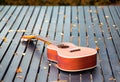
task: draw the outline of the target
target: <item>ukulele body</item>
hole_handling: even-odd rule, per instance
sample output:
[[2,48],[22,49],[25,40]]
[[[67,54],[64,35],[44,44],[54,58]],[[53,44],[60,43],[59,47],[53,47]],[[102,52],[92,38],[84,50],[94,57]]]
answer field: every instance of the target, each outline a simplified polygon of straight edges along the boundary
[[62,69],[60,70],[66,71],[73,72],[86,70],[91,69],[96,67],[96,58],[97,60],[96,56],[97,52],[95,49],[84,47],[78,47],[71,43],[67,42],[61,44],[69,45],[69,47],[67,48],[59,48],[55,45],[51,44],[47,46],[47,54],[48,60],[53,61],[57,63],[57,68]]
[[65,71],[73,72],[86,70],[91,69],[96,67],[97,51],[95,49],[84,47],[78,47],[73,44],[68,42],[62,43],[64,45],[68,45],[63,47],[62,47],[58,45],[54,45],[54,42],[49,40],[46,38],[40,36],[30,35],[24,35],[26,36],[22,36],[23,41],[24,40],[26,39],[28,40],[35,39],[39,40],[44,41],[44,42],[50,44],[47,47],[47,54],[48,60],[53,61],[57,63],[57,67],[62,70]]

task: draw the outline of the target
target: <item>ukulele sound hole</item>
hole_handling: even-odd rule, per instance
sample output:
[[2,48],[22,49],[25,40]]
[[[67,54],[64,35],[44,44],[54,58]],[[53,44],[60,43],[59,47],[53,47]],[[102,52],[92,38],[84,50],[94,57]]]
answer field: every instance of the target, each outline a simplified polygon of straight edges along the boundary
[[69,48],[69,46],[64,44],[59,44],[61,45],[57,45],[59,49],[60,48]]

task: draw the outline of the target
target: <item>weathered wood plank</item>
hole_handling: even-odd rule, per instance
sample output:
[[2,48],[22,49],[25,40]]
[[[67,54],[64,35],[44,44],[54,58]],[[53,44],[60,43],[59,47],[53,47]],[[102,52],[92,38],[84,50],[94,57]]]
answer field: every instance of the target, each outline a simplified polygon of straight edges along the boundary
[[120,11],[119,6],[115,6],[115,8],[118,14],[120,20]]
[[[112,34],[107,34],[109,35],[109,39],[107,36],[108,39],[106,39],[110,41],[108,41],[106,42],[106,46],[108,44],[107,48],[110,60],[112,69],[113,71],[114,76],[117,82],[119,82],[120,81],[119,74],[120,76],[119,72],[120,68],[119,61],[114,45],[113,40],[113,38],[117,36],[113,36],[110,40],[111,35]],[[104,12],[105,16],[109,15],[110,16],[109,12],[108,7],[104,7]],[[110,21],[106,20],[107,22],[107,24],[109,24],[108,26],[111,24],[109,23],[113,24],[111,23],[113,22],[109,22],[113,19],[109,20]],[[105,31],[107,31],[109,33],[107,30],[107,27]],[[113,28],[111,31],[112,33]],[[104,33],[105,33],[105,32],[104,31]],[[114,47],[111,47],[112,46]],[[113,54],[114,54],[114,55],[113,56]]]
[[[56,19],[60,21],[57,22],[56,28],[56,32],[55,39],[57,42],[61,42],[62,41],[62,37],[63,29],[62,31],[63,27],[64,15],[64,11],[65,7],[64,6],[60,6],[62,7],[59,7],[58,15],[58,19]],[[48,78],[48,80],[49,82],[52,81],[57,81],[59,78],[59,71],[55,66],[51,66],[50,69],[50,78]],[[54,70],[54,72],[51,71]],[[53,78],[53,76],[54,76],[54,77]]]
[[[80,30],[79,28],[80,39],[79,37],[80,41],[80,46],[82,46],[86,47],[87,45],[86,41],[87,43],[86,39],[87,35],[86,37],[86,28],[85,21],[85,17],[84,12],[85,14],[84,7],[80,6],[82,7],[78,7],[78,14],[79,24]],[[83,71],[85,72],[81,72],[81,81],[84,82],[90,82],[90,72],[88,71]]]
[[[10,66],[7,73],[8,73],[8,76],[10,71],[12,74],[15,74],[16,70],[21,59],[22,53],[24,50],[25,48],[26,47],[21,44],[19,45],[20,38],[23,33],[22,31],[21,33],[17,33],[15,36],[13,44],[16,44],[14,45],[18,44],[18,49],[16,49],[16,50],[13,55],[14,55],[14,57]],[[22,30],[25,29],[25,28],[27,24],[27,20],[29,20],[29,17],[30,11],[28,15],[27,13],[23,21],[24,22],[22,22],[20,27],[19,30],[22,29]],[[13,76],[10,77],[12,78],[8,80],[12,80],[13,78],[12,79]],[[25,7],[25,9],[26,9],[26,8]],[[31,7],[31,9],[32,9],[32,8]],[[28,18],[27,19],[27,17],[28,17]],[[16,61],[16,62],[15,63],[15,61]],[[12,71],[11,72],[11,70],[12,70]]]
[[[65,12],[64,16],[64,20],[65,22],[64,23],[62,37],[63,35],[63,40],[61,41],[66,42],[70,42],[70,31],[71,17],[71,7],[69,6],[67,7],[65,7],[65,9],[64,14]],[[70,78],[69,80],[69,74],[71,73],[60,71],[59,76],[59,80],[64,80],[68,82],[69,82]]]
[[[40,60],[41,58],[41,62],[39,63],[39,67],[36,81],[38,82],[45,81],[46,81],[48,76],[47,77],[48,73],[48,62],[46,58],[46,56],[45,57],[44,59],[44,55],[47,55],[45,54],[47,53],[44,54],[45,50],[43,53],[43,47],[44,49],[43,45],[43,41],[42,43],[38,43],[41,45],[37,48],[40,48],[41,56]],[[40,16],[42,19],[40,22],[41,27],[43,24],[43,22],[45,22],[44,19],[46,13],[44,12],[47,12],[47,8],[46,7],[42,7],[41,9]],[[43,26],[42,28],[44,28]],[[45,34],[44,36],[46,36]],[[49,20],[48,21],[49,23]],[[38,22],[38,24],[39,24],[39,23]],[[44,24],[45,24],[45,23],[44,23]]]
[[[14,78],[14,76],[16,72],[16,70],[18,66],[20,60],[20,56],[18,56],[16,55],[20,55],[23,54],[19,52],[18,54],[18,52],[14,52],[13,55],[13,59],[11,60],[11,64],[9,66],[8,71],[7,69],[6,73],[4,77],[4,81],[8,82],[6,81],[12,81]],[[26,14],[27,10],[28,7],[27,7],[23,8],[23,9],[20,14],[18,20],[22,25],[22,21],[23,21]],[[20,34],[18,33],[19,34],[16,33],[12,43],[11,45],[15,44],[15,45],[19,44],[18,45],[16,49],[18,48],[20,41]],[[19,25],[19,26],[16,25],[15,27],[19,27],[18,30],[19,28],[20,30],[20,25],[17,23],[15,23]],[[20,48],[23,49],[25,48]],[[12,31],[11,33],[13,33]],[[15,57],[17,56],[17,58]],[[22,18],[22,16],[23,16],[23,17]],[[13,29],[14,29],[14,28],[13,27]],[[22,34],[22,33],[21,32],[21,34]],[[15,51],[16,51],[16,50],[15,49]],[[22,51],[22,50],[21,49],[21,51]],[[18,60],[18,58],[19,58],[19,59]]]
[[54,7],[53,6],[53,11],[52,15],[49,29],[47,37],[53,40],[54,40],[55,37],[56,27],[58,19],[56,18],[58,18],[58,14],[59,8],[58,6]]
[[[2,31],[2,32],[0,33],[0,45],[3,48],[1,49],[2,52],[1,52],[1,55],[0,55],[0,63],[3,56],[4,56],[4,52],[5,52],[8,46],[7,45],[9,45],[9,42],[7,41],[8,44],[5,43],[3,43],[3,39],[1,39],[5,37],[5,35],[7,32],[6,28],[8,28],[7,26],[4,27],[4,24],[3,23],[7,23],[5,21],[3,22],[1,21],[1,27],[2,27],[2,30],[4,28],[5,32]],[[14,8],[11,8],[11,10],[9,12],[10,15],[13,12]],[[3,47],[2,46],[5,44],[6,46]],[[9,15],[8,15],[9,18]],[[6,16],[7,17],[7,16]],[[7,18],[6,18],[7,19]],[[5,33],[5,34],[4,33]]]
[[[11,27],[11,25],[14,20],[12,17],[13,17],[13,15],[17,16],[15,14],[17,13],[14,12],[16,7],[15,6],[13,6],[9,9],[9,12],[5,15],[5,17],[1,20],[0,25],[1,25],[0,32],[2,33],[0,34],[0,38],[3,38],[7,33],[10,27]],[[0,44],[2,42],[2,39],[0,39]],[[9,22],[6,21],[10,20]],[[14,13],[14,14],[13,13]],[[13,14],[13,15],[12,14]],[[12,15],[12,16],[11,16]],[[15,18],[15,17],[14,17]]]
[[[117,16],[118,16],[120,22],[120,11],[119,6],[115,6],[116,12],[117,12]],[[120,36],[120,27],[119,23],[117,29],[119,33]]]
[[56,32],[55,39],[56,41],[61,43],[63,36],[62,38],[63,30],[63,25],[64,21],[63,23],[64,19],[64,11],[65,7],[63,6],[62,5],[59,9],[58,15],[59,17],[58,18],[58,22],[56,28]]
[[[42,56],[40,65],[40,69],[38,73],[37,82],[45,81],[46,82],[48,80],[49,68],[49,63],[47,59],[47,54],[46,56],[47,52],[46,54],[46,47],[45,49],[43,46],[44,51],[42,52]],[[41,31],[40,35],[44,37],[48,36],[47,35],[47,32],[49,28],[49,24],[51,19],[50,19],[52,15],[52,13],[53,7],[48,7],[46,13],[45,17]],[[44,47],[44,42],[42,42],[42,44]],[[43,73],[44,75],[44,76],[40,74]]]
[[[13,64],[14,66],[12,69],[13,70],[14,69],[15,74],[13,80],[15,80],[15,82],[17,82],[16,79],[20,79],[19,80],[21,79],[17,78],[17,76],[20,76],[19,73],[17,75],[16,71],[17,67],[19,67],[20,62],[21,64],[21,60],[23,55],[22,54],[24,51],[26,47],[26,46],[23,45],[21,41],[21,43],[19,43],[18,49],[14,52],[16,53],[13,59],[13,63],[12,61],[11,67]],[[24,18],[20,26],[19,30],[25,30],[28,23],[30,19],[32,12],[33,8],[31,6],[28,11],[27,10]],[[19,33],[17,33],[15,38],[16,40],[21,40],[21,36],[23,35],[23,32]],[[22,74],[23,74],[25,70],[23,69],[25,68],[22,68],[23,72]],[[25,77],[23,76],[22,76],[23,78]],[[20,41],[16,41],[18,42]],[[8,68],[10,69],[12,68]],[[16,61],[16,62],[15,63],[15,61]],[[24,66],[25,66],[25,65],[24,64]],[[14,73],[13,72],[13,74],[14,74]]]
[[[27,81],[26,78],[27,80],[27,76],[31,77],[33,82],[33,79],[35,81],[34,77],[35,79],[36,75],[34,75],[35,71],[33,71],[33,77],[29,76],[30,66],[31,65],[33,56],[37,56],[34,54],[36,53],[35,48],[36,50],[36,44],[32,43],[33,42],[29,43],[28,41],[28,45],[23,52],[24,53],[26,54],[22,57],[22,60],[19,65],[24,71],[22,71],[24,72],[20,75],[24,77],[23,78],[22,80],[18,80],[19,82],[23,81]],[[36,30],[35,25],[38,18],[39,13],[40,9],[40,7],[34,7],[34,12],[33,10],[32,16],[30,20],[26,30],[28,33],[24,33],[27,34],[35,34],[32,32]],[[36,66],[38,62],[37,61],[34,67],[33,65],[33,70],[35,66],[37,69],[37,66]],[[17,74],[18,76],[21,74]],[[34,26],[34,30],[33,28]],[[26,43],[25,45],[27,45]],[[38,28],[37,29],[38,31]]]
[[[29,82],[29,80],[32,82],[34,81],[37,81],[39,78],[38,78],[38,74],[40,69],[41,69],[41,62],[42,60],[41,59],[42,59],[42,56],[44,51],[44,46],[43,43],[39,43],[38,41],[36,46],[36,49],[34,50],[35,51],[32,58],[32,61],[30,66],[32,66],[30,67],[31,68],[30,71],[29,75],[27,79],[29,79],[29,80],[27,80]],[[43,21],[46,13],[45,12],[46,12],[46,7],[41,7],[41,11],[39,12],[40,15],[39,16],[36,24],[34,29],[36,28],[36,30],[33,30],[33,34],[39,34],[41,32],[40,30],[41,30],[42,27],[41,27],[43,23]],[[45,73],[43,73],[44,75],[43,75],[45,79],[47,79],[45,78]],[[34,77],[31,78],[32,75],[34,74]],[[45,68],[47,69],[46,67],[43,67],[43,70]],[[32,67],[34,66],[34,68],[31,68]],[[48,21],[50,20],[48,19]],[[38,30],[38,28],[40,29]],[[35,71],[33,72],[33,70]],[[44,21],[45,22],[45,21]],[[44,28],[44,27],[43,27]],[[30,78],[30,79],[29,79]]]
[[[2,65],[2,67],[0,71],[1,72],[1,76],[0,76],[1,78],[0,79],[2,79],[2,77],[4,77],[4,75],[7,70],[9,66],[9,64],[10,64],[14,55],[13,54],[14,54],[14,51],[16,50],[17,46],[13,41],[12,39],[14,38],[14,35],[16,31],[13,32],[13,33],[8,33],[7,37],[6,37],[8,40],[7,41],[8,41],[8,43],[6,42],[7,44],[9,43],[11,46],[7,49],[7,52],[5,52],[5,55],[3,59],[0,63]],[[20,21],[19,22],[17,21],[13,25],[11,28],[14,28],[15,30],[17,30],[21,22],[22,19],[22,17],[19,17],[20,16],[18,11],[21,11],[22,7],[17,8],[16,11],[17,12],[16,15],[18,15],[18,16],[16,16],[17,18],[16,19],[20,19]],[[6,46],[5,42],[3,46]],[[24,13],[22,13],[24,17]],[[20,19],[21,18],[21,19]],[[2,49],[1,49],[2,50]],[[8,56],[9,55],[9,56]]]
[[[103,7],[103,9],[98,12],[99,15],[98,14],[100,21],[103,25],[102,25],[102,32],[104,37],[105,45],[106,46],[107,54],[109,58],[109,63],[110,63],[112,71],[114,77],[111,77],[109,80],[113,80],[113,81],[115,80],[114,78],[116,78],[117,79],[117,77],[120,74],[116,75],[117,74],[117,72],[115,72],[115,70],[117,71],[119,69],[119,65],[118,65],[118,58],[116,57],[116,52],[111,38],[110,38],[111,36],[108,30],[108,28],[107,28],[108,26],[107,25],[109,24],[106,21],[105,17],[106,15],[104,15],[104,12],[106,12],[107,11],[107,7],[105,6]],[[103,12],[103,10],[105,11]],[[110,79],[113,78],[113,79]],[[104,9],[105,9],[105,10]],[[114,54],[114,55],[113,54]]]
[[[36,42],[36,44],[34,42],[35,48],[33,51],[33,54],[31,58],[31,60],[29,66],[29,70],[26,77],[25,81],[30,82],[35,82],[37,77],[37,73],[39,68],[39,64],[41,56],[41,52],[43,51],[39,51],[39,47],[41,47],[37,45],[38,42]],[[37,11],[35,14],[38,16],[32,18],[35,18],[35,22],[33,27],[34,27],[32,34],[39,34],[40,32],[41,31],[37,29],[41,29],[39,22],[41,21],[41,17],[40,19],[41,16],[39,15],[41,11],[40,8],[41,7],[35,7],[35,11],[33,12]],[[39,25],[39,26],[38,27],[38,25]],[[38,49],[38,50],[37,51],[37,49]],[[42,50],[42,49],[41,48],[41,50]]]
[[[59,12],[58,12],[60,8],[61,7],[54,7],[53,10],[51,21],[49,30],[48,34],[48,38],[52,39],[53,41],[54,39],[56,30],[57,22],[59,19]],[[49,71],[48,82],[53,81],[57,81],[58,79],[58,70],[52,62],[49,62]]]
[[[72,16],[71,21],[72,25],[71,29],[72,33],[71,37],[73,37],[71,39],[73,44],[77,45],[78,46],[79,45],[78,40],[78,32],[79,28],[78,23],[78,12],[77,14],[78,10],[76,6],[74,6],[70,9],[72,9],[71,12],[71,18]],[[71,82],[80,82],[80,73],[79,72],[77,73],[71,73]]]
[[0,6],[0,21],[4,19],[3,18],[9,10],[10,8],[10,6],[6,6],[4,7]]
[[40,68],[39,72],[38,73],[37,82],[42,82],[40,81],[48,82],[49,68],[48,64],[49,62],[48,63],[47,58],[46,53],[47,55],[46,50],[46,48],[44,52],[42,55],[43,55],[41,59]]
[[[118,10],[117,6],[112,6],[114,7],[110,9],[112,9],[116,12],[112,12],[112,11],[110,12],[114,14],[112,16],[115,22],[116,28],[116,29],[119,33],[120,36],[120,28],[118,27],[120,27],[119,23],[120,19],[120,12]],[[116,17],[116,21],[115,19]],[[114,15],[115,15],[115,16],[114,17]]]
[[0,12],[3,10],[4,6],[2,4],[0,7]]
[[[87,32],[87,36],[88,46],[92,48],[96,48],[96,46],[94,40],[94,33],[93,35],[94,31],[93,33],[91,18],[92,19],[90,15],[91,15],[91,8],[90,10],[89,6],[84,7],[85,9],[85,16],[86,24]],[[88,20],[90,21],[87,21]]]
[[99,63],[101,67],[101,71],[103,74],[103,81],[107,82],[111,81],[108,79],[110,78],[114,75],[112,75],[112,71],[109,63],[109,59],[107,55],[106,48],[104,41],[104,36],[102,35],[102,31],[99,20],[98,15],[97,17],[99,10],[100,12],[101,8],[97,7],[97,10],[95,7],[91,7],[91,8],[93,12],[92,13],[92,18],[94,26],[93,24],[93,26],[96,38],[96,43],[100,49],[98,53],[99,57],[98,55],[98,63]]
[[[92,25],[91,16],[91,9],[90,8],[86,6],[85,9],[85,16],[86,22],[87,32],[88,46],[95,49],[96,47],[95,41],[94,40],[95,38],[93,29]],[[100,71],[100,67],[98,67],[101,65],[97,65],[99,66],[92,70],[91,71],[91,75],[92,73],[91,80],[94,82],[98,81],[97,82],[99,81],[100,82],[102,81],[102,76]],[[87,21],[88,20],[90,21]]]
[[120,30],[118,30],[120,25],[119,26],[120,20],[120,19],[119,19],[114,7],[113,6],[109,6],[110,13],[106,14],[109,16],[109,15],[111,16],[107,19],[109,26],[110,31],[113,39],[114,45],[115,45],[118,56],[118,57],[120,61],[120,54],[119,56],[120,52],[120,41],[119,43],[120,39]]
[[72,43],[75,43],[73,44],[78,45],[78,28],[79,30],[78,23],[78,14],[77,13],[78,11],[76,6],[73,6],[71,12],[72,15],[70,16],[72,17],[71,20],[72,28],[71,26],[72,36]]
[[[93,47],[91,45],[93,43],[94,45],[93,46],[95,45],[93,41],[93,38],[94,38],[93,34],[91,34],[91,32],[92,30],[90,29],[91,28],[91,22],[90,22],[91,21],[90,12],[89,12],[90,10],[88,6],[84,7],[84,20],[85,20],[85,27],[87,28],[85,30],[86,30],[86,47],[90,46],[89,47]],[[92,82],[93,81],[93,79],[90,71],[87,71],[87,72],[82,74],[82,80],[83,82],[88,81],[88,82]],[[87,21],[88,19],[89,21]],[[87,76],[87,79],[86,79]],[[91,42],[92,42],[92,43]]]
[[79,22],[79,26],[80,30],[79,28],[79,33],[80,39],[79,37],[80,45],[81,46],[85,46],[83,47],[87,46],[86,43],[86,29],[85,20],[84,16],[85,18],[84,13],[84,7],[83,6],[79,6],[78,9],[78,16]]
[[64,20],[64,26],[63,31],[64,29],[63,33],[64,31],[63,35],[64,37],[63,38],[63,42],[70,42],[70,36],[71,32],[70,31],[71,17],[71,8],[72,7],[69,6],[65,7],[65,11]]

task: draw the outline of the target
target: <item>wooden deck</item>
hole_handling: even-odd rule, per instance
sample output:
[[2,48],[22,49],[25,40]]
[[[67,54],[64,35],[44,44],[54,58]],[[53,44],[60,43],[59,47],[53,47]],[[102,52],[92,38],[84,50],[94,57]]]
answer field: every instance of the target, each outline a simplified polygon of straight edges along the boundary
[[[24,82],[22,81],[29,82],[120,82],[120,7],[118,6],[63,6],[10,6],[0,6],[0,82]],[[21,42],[21,37],[26,34],[38,34],[44,37],[48,36],[50,39],[55,40],[59,42],[71,42],[79,46],[85,46],[94,48],[98,47],[100,49],[97,55],[97,66],[95,69],[73,73],[61,71],[62,70],[57,69],[53,63],[48,61],[47,59],[46,52],[46,46],[48,46],[43,43],[45,42],[37,41],[33,43],[25,43]],[[19,66],[23,72],[17,74],[16,70]]]

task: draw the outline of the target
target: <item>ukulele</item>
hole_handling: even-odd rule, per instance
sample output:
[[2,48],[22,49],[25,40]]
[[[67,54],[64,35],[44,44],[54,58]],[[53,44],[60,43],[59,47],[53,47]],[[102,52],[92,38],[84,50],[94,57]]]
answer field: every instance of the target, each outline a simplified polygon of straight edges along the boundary
[[47,49],[47,57],[49,61],[52,61],[57,63],[56,67],[57,65],[57,69],[58,68],[61,70],[71,72],[81,71],[91,69],[96,67],[97,52],[96,49],[85,47],[79,47],[71,43],[67,42],[60,43],[60,44],[54,41],[52,41],[47,38],[41,37],[42,36],[32,35],[26,35],[22,36],[23,41],[24,40],[26,39],[28,40],[35,39],[43,41],[48,44]]

